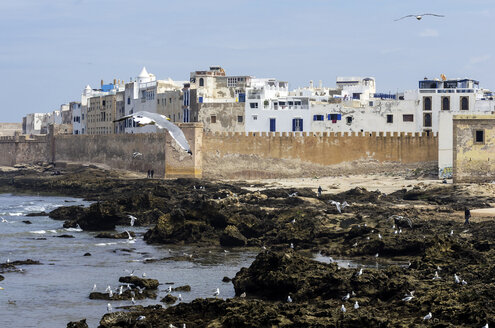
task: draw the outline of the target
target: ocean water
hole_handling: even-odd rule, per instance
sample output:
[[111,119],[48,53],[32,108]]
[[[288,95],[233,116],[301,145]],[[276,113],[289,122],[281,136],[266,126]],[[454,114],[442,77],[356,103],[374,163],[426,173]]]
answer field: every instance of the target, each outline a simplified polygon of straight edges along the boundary
[[[0,262],[31,259],[40,261],[42,265],[30,265],[18,266],[23,272],[7,272],[2,274],[5,278],[0,284],[4,289],[0,291],[0,327],[65,327],[68,322],[86,318],[89,327],[96,327],[106,310],[108,300],[90,300],[88,296],[96,283],[96,291],[103,292],[109,284],[113,289],[119,287],[118,278],[129,274],[125,270],[134,270],[134,275],[141,276],[145,272],[147,278],[158,279],[161,284],[157,299],[137,300],[138,305],[164,304],[159,300],[166,295],[167,283],[173,283],[172,287],[189,284],[192,292],[180,292],[185,303],[199,297],[211,297],[216,289],[220,288],[220,297],[229,298],[234,296],[233,284],[221,282],[224,276],[232,278],[241,267],[249,267],[257,253],[246,249],[230,249],[226,253],[223,248],[183,247],[168,245],[148,245],[141,239],[147,228],[139,227],[117,227],[117,231],[132,230],[138,235],[134,241],[93,238],[97,233],[62,228],[63,221],[54,221],[48,217],[25,217],[27,213],[44,211],[48,212],[60,206],[75,205],[89,206],[88,202],[68,197],[25,196],[6,194],[0,194],[0,217],[9,222],[0,222]],[[192,261],[176,261],[164,260],[146,263],[145,259],[160,259],[170,256],[179,256],[185,254],[194,254]],[[110,301],[115,312],[119,306],[131,305],[130,301]],[[57,238],[63,234],[70,234],[75,238]],[[33,224],[24,224],[22,220],[29,220]],[[82,256],[88,252],[93,256]],[[172,292],[176,297],[179,292]]]

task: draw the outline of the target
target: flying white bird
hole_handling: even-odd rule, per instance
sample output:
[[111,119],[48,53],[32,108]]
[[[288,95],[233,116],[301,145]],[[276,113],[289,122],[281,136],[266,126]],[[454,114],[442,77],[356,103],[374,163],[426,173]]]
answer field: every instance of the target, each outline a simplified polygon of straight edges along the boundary
[[425,316],[424,315],[423,320],[430,320],[432,317],[432,313],[430,312]]
[[146,288],[142,288],[138,286],[135,287],[137,288],[139,293],[142,294],[145,289]]
[[130,220],[130,225],[133,226],[134,226],[134,222],[138,219],[137,218],[131,215],[128,215],[128,217]]
[[136,270],[132,270],[132,271],[127,269],[123,270],[128,273],[129,273],[129,276],[133,276],[135,271]]
[[345,200],[342,204],[339,202],[335,201],[331,201],[330,203],[331,205],[335,205],[339,213],[341,213],[341,212],[345,207],[350,206]]
[[143,155],[139,152],[134,152],[132,156],[134,158],[141,156]]
[[138,111],[138,112],[128,115],[122,117],[114,122],[122,121],[131,118],[140,125],[155,125],[161,129],[166,129],[172,137],[179,145],[183,149],[190,154],[192,154],[189,144],[182,130],[178,126],[171,122],[167,116],[156,113],[153,113],[145,111]]
[[341,307],[341,312],[345,313],[346,311],[346,309],[343,303]]
[[402,301],[407,302],[408,302],[414,298],[414,297],[413,295],[409,295],[405,297],[402,299]]
[[107,310],[108,312],[112,312],[112,306],[109,302],[107,305]]
[[354,308],[354,309],[358,310],[356,309],[359,309],[359,306],[358,301],[355,301]]
[[220,291],[219,288],[217,288],[213,295],[214,297],[215,295],[215,298],[220,295]]
[[417,19],[417,20],[421,20],[423,17],[424,16],[429,16],[442,17],[446,17],[443,15],[428,13],[424,13],[426,14],[414,15],[407,15],[398,19],[393,20],[396,21],[398,21],[406,18],[413,17]]
[[1,216],[2,221],[0,222],[4,223],[8,223],[9,221],[2,217]]

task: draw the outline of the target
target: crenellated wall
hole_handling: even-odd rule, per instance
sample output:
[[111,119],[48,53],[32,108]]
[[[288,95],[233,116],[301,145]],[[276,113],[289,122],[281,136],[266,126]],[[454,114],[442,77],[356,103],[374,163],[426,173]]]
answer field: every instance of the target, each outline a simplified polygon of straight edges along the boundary
[[[241,177],[286,176],[285,172],[294,172],[288,175],[299,175],[312,166],[318,166],[321,172],[322,167],[354,161],[369,160],[380,162],[397,162],[403,164],[408,164],[420,162],[430,162],[438,160],[438,143],[437,136],[432,134],[392,133],[307,133],[303,132],[279,133],[254,133],[205,133],[203,140],[203,171],[206,176]],[[286,161],[284,165],[278,165],[282,162],[276,160]]]

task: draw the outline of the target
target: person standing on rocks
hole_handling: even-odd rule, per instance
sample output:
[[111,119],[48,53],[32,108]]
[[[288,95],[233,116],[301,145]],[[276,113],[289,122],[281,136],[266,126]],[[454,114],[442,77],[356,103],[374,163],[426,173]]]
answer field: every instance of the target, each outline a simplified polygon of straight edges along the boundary
[[150,178],[151,176],[151,170],[148,170],[147,173],[147,178]]
[[153,179],[154,174],[154,170],[152,168],[151,173],[151,178]]
[[322,189],[320,185],[318,188],[318,197],[320,198],[321,197]]
[[470,224],[469,220],[471,216],[470,211],[466,206],[465,211],[465,220],[464,225],[468,225]]

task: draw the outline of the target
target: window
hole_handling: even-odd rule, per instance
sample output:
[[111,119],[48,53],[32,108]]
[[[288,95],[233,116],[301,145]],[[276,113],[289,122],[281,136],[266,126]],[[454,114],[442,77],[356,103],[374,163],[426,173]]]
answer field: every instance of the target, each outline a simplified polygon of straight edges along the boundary
[[127,104],[130,104],[130,97],[128,97],[127,100]]
[[475,143],[480,144],[484,144],[484,130],[476,130],[475,133]]
[[[183,122],[187,122],[191,121],[189,119],[190,110],[187,108],[186,107],[183,111]],[[214,123],[216,122],[211,122]],[[216,117],[215,118],[216,120]]]
[[102,102],[102,106],[106,106],[106,102],[104,99]]
[[424,116],[424,127],[431,127],[432,125],[432,115],[429,113],[425,113]]
[[158,97],[157,101],[157,104],[160,104],[160,99]]
[[346,122],[347,124],[351,124],[353,120],[353,117],[349,116],[347,117],[346,118]]
[[413,122],[414,120],[414,115],[412,114],[404,114],[403,117],[403,122]]
[[270,132],[275,132],[276,130],[276,119],[274,118],[270,118]]
[[324,115],[314,115],[313,118],[314,121],[324,121]]
[[229,77],[227,81],[227,87],[235,87],[237,86],[238,78],[236,77]]
[[461,110],[469,110],[469,98],[467,97],[461,97]]
[[258,116],[257,115],[253,115],[252,118],[253,120],[257,120]]
[[373,107],[374,104],[373,101],[369,101],[369,106],[372,107]]
[[250,103],[250,108],[254,109],[258,108],[258,103]]
[[432,98],[430,97],[423,97],[423,110],[426,111],[431,111],[432,109]]
[[442,97],[442,110],[450,110],[450,97],[449,97],[445,96],[447,97]]
[[216,115],[212,115],[210,119],[210,120],[212,124],[216,123]]
[[297,132],[303,131],[303,119],[301,118],[294,118],[292,122],[292,131]]
[[332,121],[332,123],[337,123],[338,120],[341,120],[341,114],[328,114],[327,117],[327,119]]
[[201,78],[199,80],[199,86],[202,87],[204,86],[204,80],[205,79]]
[[388,114],[386,118],[387,121],[385,122],[389,123],[393,123],[393,116],[392,114]]
[[243,116],[237,116],[237,121],[238,123],[242,123],[243,121]]

